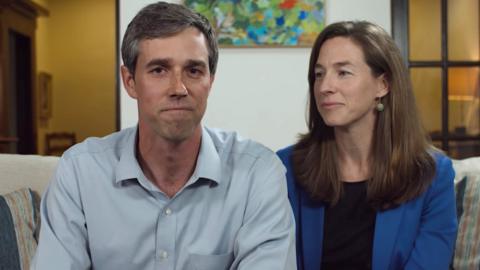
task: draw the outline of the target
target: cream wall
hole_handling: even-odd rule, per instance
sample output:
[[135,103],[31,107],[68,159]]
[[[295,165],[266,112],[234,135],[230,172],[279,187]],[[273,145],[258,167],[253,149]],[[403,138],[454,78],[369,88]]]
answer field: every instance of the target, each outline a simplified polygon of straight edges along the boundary
[[[291,48],[243,49],[221,48],[217,74],[210,98],[204,121],[207,126],[239,131],[243,136],[252,138],[261,142],[275,150],[295,142],[298,133],[306,131],[305,118],[305,111],[307,91],[307,82],[306,78],[309,53],[309,49]],[[326,0],[326,7],[327,24],[339,20],[356,19],[364,19],[374,21],[390,32],[390,1],[382,0]],[[122,37],[128,23],[140,8],[154,1],[150,0],[119,0],[120,6],[120,32]],[[135,125],[137,118],[136,102],[128,97],[123,87],[120,91],[121,101],[121,128]]]
[[116,103],[115,78],[115,28],[115,0],[37,0],[37,2],[48,9],[50,13],[50,17],[42,17],[38,19],[37,36],[37,72],[44,71],[50,73],[53,79],[53,116],[49,121],[47,127],[40,127],[38,131],[39,152],[43,154],[44,146],[44,133],[49,132],[75,132],[78,142],[89,136],[103,136],[114,131],[116,121],[115,109]]

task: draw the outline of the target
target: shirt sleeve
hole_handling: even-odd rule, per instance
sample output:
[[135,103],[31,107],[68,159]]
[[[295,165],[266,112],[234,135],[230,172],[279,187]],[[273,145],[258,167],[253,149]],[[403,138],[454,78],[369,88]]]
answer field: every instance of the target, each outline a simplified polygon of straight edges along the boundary
[[78,178],[75,174],[74,167],[67,159],[63,158],[59,161],[57,170],[42,199],[40,207],[41,223],[39,242],[30,270],[56,270],[91,269],[91,264],[87,242],[87,232],[85,218],[83,212],[80,194],[78,184]]
[[288,201],[285,174],[285,170],[279,159],[273,155],[268,161],[262,160],[257,160],[256,164],[252,167],[251,175],[254,179],[254,185],[248,195],[248,201],[243,224],[239,231],[235,241],[234,250],[235,259],[232,265],[231,269],[247,270],[282,269],[296,269],[295,246],[295,230],[294,219],[291,207]]
[[425,205],[422,212],[421,223],[418,234],[415,241],[414,247],[406,264],[405,270],[422,269],[448,269],[452,259],[457,230],[456,208],[454,188],[454,172],[451,160],[443,156],[438,158],[436,178],[427,192],[425,200]]

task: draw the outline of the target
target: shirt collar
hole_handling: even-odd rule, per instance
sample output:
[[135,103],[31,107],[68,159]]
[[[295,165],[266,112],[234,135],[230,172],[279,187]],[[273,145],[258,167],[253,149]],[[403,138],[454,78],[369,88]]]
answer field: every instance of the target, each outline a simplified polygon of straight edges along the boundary
[[[200,150],[194,172],[188,182],[187,185],[196,181],[201,178],[210,180],[219,184],[221,181],[221,160],[217,149],[208,131],[202,126],[202,134]],[[120,159],[116,169],[116,177],[115,179],[116,183],[123,181],[123,180],[138,179],[145,177],[136,157],[136,150],[138,127],[131,130],[127,136],[125,145],[120,152]]]
[[143,173],[136,157],[136,146],[138,130],[138,125],[137,127],[129,129],[129,133],[126,137],[126,139],[124,143],[124,147],[120,151],[120,159],[116,169],[116,177],[115,179],[116,183],[123,181],[123,180],[138,179],[142,177]]
[[195,181],[200,178],[208,179],[218,184],[221,182],[222,167],[220,158],[217,147],[215,145],[207,129],[202,126],[202,136],[200,149],[199,154],[197,160],[196,167],[192,176],[190,180],[194,180]]

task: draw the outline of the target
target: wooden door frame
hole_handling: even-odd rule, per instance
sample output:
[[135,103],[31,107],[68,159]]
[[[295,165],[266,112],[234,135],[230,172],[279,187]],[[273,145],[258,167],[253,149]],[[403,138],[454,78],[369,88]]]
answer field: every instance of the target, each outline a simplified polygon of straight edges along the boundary
[[11,99],[9,90],[12,85],[11,79],[12,71],[8,68],[10,64],[9,43],[9,32],[13,31],[26,36],[30,38],[31,42],[31,75],[32,117],[34,148],[38,147],[37,143],[38,117],[37,93],[36,66],[36,40],[35,33],[37,25],[36,20],[39,15],[48,15],[48,11],[40,6],[30,1],[0,0],[0,137],[10,137],[9,131],[10,121],[8,102]]

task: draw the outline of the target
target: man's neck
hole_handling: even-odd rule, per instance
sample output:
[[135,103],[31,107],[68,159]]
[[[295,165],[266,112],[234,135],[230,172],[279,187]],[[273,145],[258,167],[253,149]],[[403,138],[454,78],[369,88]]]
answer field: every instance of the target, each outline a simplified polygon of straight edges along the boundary
[[157,136],[144,136],[139,131],[137,146],[137,158],[146,177],[171,199],[186,183],[194,171],[201,144],[201,139],[202,133],[200,125],[189,138],[180,142],[171,142]]

